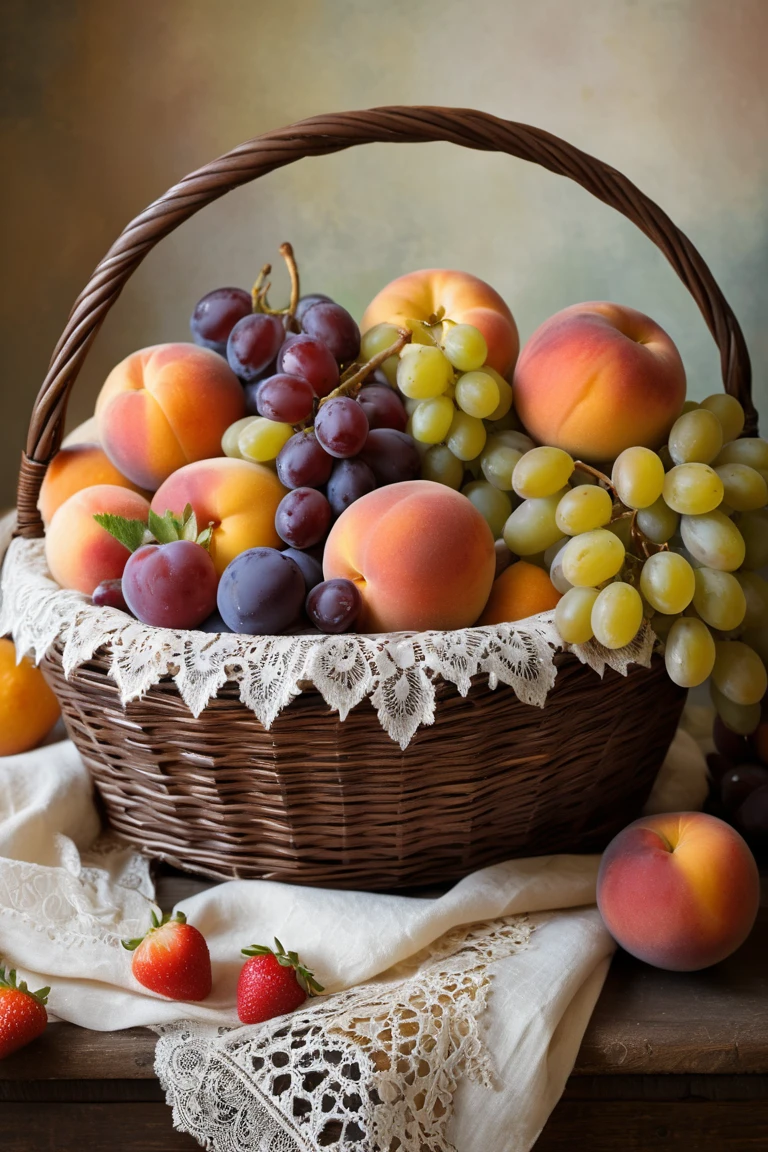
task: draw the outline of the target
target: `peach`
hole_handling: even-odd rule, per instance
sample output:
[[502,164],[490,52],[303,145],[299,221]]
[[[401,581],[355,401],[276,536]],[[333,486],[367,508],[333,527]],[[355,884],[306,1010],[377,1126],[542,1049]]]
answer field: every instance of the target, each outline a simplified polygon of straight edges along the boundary
[[342,577],[355,581],[363,597],[363,609],[356,626],[359,632],[406,631],[460,628],[474,624],[487,602],[495,574],[495,551],[493,537],[485,519],[466,497],[442,484],[426,481],[393,483],[368,493],[349,506],[336,521],[326,542],[323,566],[325,579]]
[[657,449],[663,444],[685,400],[686,378],[680,354],[669,336],[652,319],[631,308],[605,302],[592,302],[570,306],[544,322],[524,345],[515,371],[513,384],[514,406],[528,433],[541,443],[562,448],[573,456],[596,462],[613,460],[626,448],[637,445]]
[[603,855],[597,880],[597,902],[607,928],[624,949],[645,962],[668,970],[693,971],[715,964],[735,951],[749,935],[757,914],[760,896],[758,868],[746,843],[734,829],[717,818],[697,811],[644,817],[631,824],[616,836]]
[[57,510],[70,496],[87,487],[104,484],[128,488],[147,497],[152,495],[131,482],[114,466],[100,446],[94,443],[78,443],[61,448],[48,467],[41,487],[38,506],[45,524],[49,523]]
[[189,343],[161,344],[134,353],[114,368],[103,385],[96,404],[99,438],[112,463],[136,485],[154,491],[174,472],[190,462],[222,456],[221,439],[228,427],[246,414],[243,388],[225,360],[214,352]]
[[210,523],[214,525],[210,550],[217,573],[221,574],[235,556],[247,549],[255,547],[283,548],[284,544],[275,530],[275,514],[278,504],[287,491],[272,470],[262,465],[239,459],[222,457],[192,463],[180,469],[167,479],[152,499],[152,509],[162,516],[167,509],[181,515],[186,504],[190,504],[195,512],[200,531]]
[[426,269],[409,273],[394,280],[381,291],[367,307],[360,327],[363,333],[377,324],[385,322],[401,325],[408,319],[427,320],[442,309],[445,317],[457,323],[473,325],[482,332],[488,347],[487,363],[504,376],[513,368],[519,349],[519,337],[512,313],[502,298],[491,286],[474,276],[460,271],[436,269]]
[[130,553],[127,548],[95,521],[94,515],[98,513],[110,513],[129,519],[148,521],[149,503],[142,495],[127,488],[103,483],[85,488],[69,497],[54,514],[46,533],[45,544],[46,560],[52,576],[63,588],[74,589],[90,595],[102,580],[120,578]]

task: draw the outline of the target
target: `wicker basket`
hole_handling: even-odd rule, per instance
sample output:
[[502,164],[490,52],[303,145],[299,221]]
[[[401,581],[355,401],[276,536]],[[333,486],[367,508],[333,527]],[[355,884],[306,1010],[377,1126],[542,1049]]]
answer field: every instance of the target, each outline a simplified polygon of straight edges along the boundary
[[[341,723],[311,688],[295,700],[267,732],[228,684],[196,720],[188,712],[170,678],[124,708],[102,652],[65,680],[59,650],[53,649],[42,666],[61,703],[67,728],[91,771],[114,830],[147,854],[214,877],[258,877],[331,886],[385,889],[451,880],[508,856],[598,850],[641,809],[676,727],[686,694],[670,683],[659,660],[624,677],[608,670],[602,680],[571,656],[558,657],[558,678],[543,711],[519,702],[509,687],[491,691],[479,678],[465,699],[448,683],[438,684],[435,724],[419,731],[404,752],[385,734],[366,700]],[[747,350],[737,321],[698,252],[662,211],[616,171],[543,131],[469,110],[416,107],[381,109],[315,118],[256,138],[186,178],[131,222],[113,246],[76,302],[34,407],[18,486],[19,535],[43,536],[37,501],[45,470],[60,445],[68,395],[101,323],[133,271],[154,245],[197,210],[241,184],[304,157],[329,154],[361,143],[444,141],[524,158],[571,178],[625,215],[658,245],[695,298],[720,350],[724,385],[747,409],[747,433],[756,429]]]

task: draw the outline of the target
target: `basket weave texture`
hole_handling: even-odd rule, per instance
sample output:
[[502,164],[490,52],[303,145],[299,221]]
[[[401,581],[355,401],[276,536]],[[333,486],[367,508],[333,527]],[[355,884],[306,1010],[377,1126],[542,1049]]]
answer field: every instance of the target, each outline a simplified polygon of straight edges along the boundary
[[[259,876],[302,883],[380,889],[447,881],[505,857],[564,851],[597,851],[639,811],[674,733],[686,694],[670,683],[659,660],[624,677],[608,670],[603,681],[571,656],[561,657],[557,680],[543,711],[519,702],[510,688],[476,682],[465,699],[449,684],[439,682],[434,726],[421,729],[404,752],[382,731],[368,702],[361,703],[342,724],[311,688],[295,700],[267,732],[228,684],[196,720],[187,712],[171,679],[152,687],[143,699],[122,706],[103,652],[65,679],[56,647],[42,665],[60,700],[68,729],[91,771],[113,827],[145,853],[216,877]],[[756,430],[747,349],[738,323],[700,254],[661,210],[618,172],[548,133],[471,110],[415,107],[378,109],[319,117],[255,138],[184,179],[130,223],[99,265],[73,308],[34,406],[18,484],[18,535],[35,538],[44,534],[36,502],[46,469],[61,443],[68,396],[99,327],[131,274],[156,243],[199,209],[234,188],[296,160],[366,143],[446,141],[527,159],[572,179],[632,220],[661,249],[697,303],[720,351],[723,385],[746,407],[748,435]]]

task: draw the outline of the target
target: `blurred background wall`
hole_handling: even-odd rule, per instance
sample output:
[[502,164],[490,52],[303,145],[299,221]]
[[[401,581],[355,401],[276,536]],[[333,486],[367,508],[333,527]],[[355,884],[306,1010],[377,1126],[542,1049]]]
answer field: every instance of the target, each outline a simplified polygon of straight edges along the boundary
[[[315,113],[390,103],[427,103],[471,106],[548,129],[619,168],[662,206],[703,252],[744,328],[753,360],[759,408],[768,419],[768,149],[768,2],[756,0],[295,0],[3,0],[2,67],[2,404],[0,424],[0,504],[11,504],[29,412],[69,308],[93,267],[128,220],[185,173],[251,136]],[[188,336],[188,314],[200,294],[223,283],[250,286],[259,267],[289,237],[298,251],[305,289],[328,292],[359,316],[369,297],[390,278],[420,266],[462,267],[488,280],[509,300],[524,339],[551,313],[577,300],[614,299],[650,313],[673,335],[686,363],[690,394],[700,398],[719,387],[718,356],[702,319],[662,256],[633,226],[570,183],[519,161],[437,145],[372,146],[293,165],[223,199],[183,226],[147,258],[105,323],[76,388],[67,425],[86,419],[108,369],[136,347]]]

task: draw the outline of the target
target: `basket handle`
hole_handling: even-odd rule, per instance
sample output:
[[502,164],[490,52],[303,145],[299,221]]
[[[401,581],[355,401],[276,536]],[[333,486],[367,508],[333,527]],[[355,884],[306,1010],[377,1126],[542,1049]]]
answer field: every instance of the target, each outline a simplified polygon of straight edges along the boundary
[[74,304],[33,409],[19,476],[17,507],[19,536],[40,537],[44,531],[36,503],[47,467],[60,445],[69,394],[96,334],[128,279],[154,245],[197,211],[238,186],[305,157],[335,153],[355,145],[377,142],[449,142],[479,150],[501,152],[533,162],[571,179],[627,217],[659,247],[694,298],[719,349],[725,390],[740,400],[746,412],[746,432],[755,434],[758,418],[750,397],[751,367],[743,333],[731,309],[698,251],[662,210],[616,170],[545,131],[472,110],[417,106],[382,108],[315,117],[256,137],[186,177],[136,217],[121,233]]

